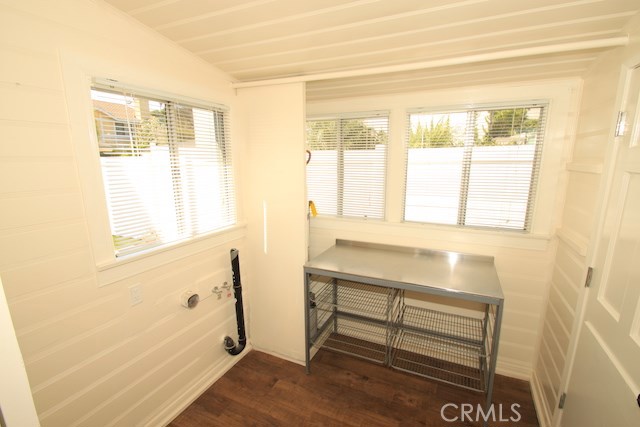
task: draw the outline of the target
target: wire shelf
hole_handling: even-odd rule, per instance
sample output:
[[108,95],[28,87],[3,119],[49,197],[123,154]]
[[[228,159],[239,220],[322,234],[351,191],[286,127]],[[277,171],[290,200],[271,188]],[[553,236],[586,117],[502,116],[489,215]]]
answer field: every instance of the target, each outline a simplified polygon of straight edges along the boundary
[[330,350],[347,354],[372,361],[381,364],[386,364],[388,361],[388,350],[390,347],[389,343],[392,338],[389,334],[389,329],[384,325],[364,321],[349,319],[342,319],[338,318],[333,325],[329,325],[317,340],[317,345]]
[[337,281],[333,278],[327,276],[311,275],[309,278],[309,291],[311,295],[313,295],[314,301],[316,295],[320,293],[324,288],[333,284]]
[[391,364],[394,368],[470,389],[480,391],[486,391],[486,372],[488,352],[486,342],[485,319],[472,317],[412,306],[405,306],[399,328],[402,332],[393,352]]
[[366,315],[368,318],[389,322],[393,320],[390,314],[394,307],[400,306],[398,297],[399,293],[397,289],[382,287],[344,280],[331,281],[315,280],[312,286],[315,296],[315,304],[318,310],[331,311],[336,309],[343,313],[348,313],[362,315]]
[[402,331],[392,354],[391,364],[393,368],[477,391],[486,391],[485,370],[486,365],[483,361],[485,357],[483,345],[474,345],[461,342],[451,339],[410,332]]
[[461,341],[479,345],[483,342],[483,319],[465,316],[429,309],[406,305],[404,310],[401,322],[401,327],[410,331],[456,339]]

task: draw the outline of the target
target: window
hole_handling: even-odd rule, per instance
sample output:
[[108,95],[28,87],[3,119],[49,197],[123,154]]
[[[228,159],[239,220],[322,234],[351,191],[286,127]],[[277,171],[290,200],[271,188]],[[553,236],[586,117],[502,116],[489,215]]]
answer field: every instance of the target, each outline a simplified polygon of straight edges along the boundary
[[404,220],[409,221],[477,227],[486,227],[517,230],[528,230],[530,226],[541,155],[546,106],[539,104],[441,112],[412,111],[408,115],[406,184],[404,211]]
[[368,114],[344,116],[331,118],[311,119],[307,121],[307,146],[311,157],[307,167],[307,187],[309,200],[313,201],[320,214],[349,217],[384,218],[386,157],[388,138],[388,113],[366,113]]
[[190,238],[231,226],[235,223],[235,198],[233,190],[231,159],[227,112],[225,108],[193,104],[131,92],[110,86],[95,84],[91,91],[101,167],[115,255],[120,256],[137,252],[168,243]]

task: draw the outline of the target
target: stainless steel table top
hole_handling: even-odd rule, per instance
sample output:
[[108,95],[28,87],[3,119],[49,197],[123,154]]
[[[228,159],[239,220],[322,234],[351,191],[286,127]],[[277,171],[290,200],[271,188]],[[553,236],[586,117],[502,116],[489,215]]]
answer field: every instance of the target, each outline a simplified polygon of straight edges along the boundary
[[435,294],[494,304],[500,303],[504,298],[492,257],[405,247],[338,240],[335,245],[305,264],[305,272],[313,274],[324,274],[339,278],[415,291]]

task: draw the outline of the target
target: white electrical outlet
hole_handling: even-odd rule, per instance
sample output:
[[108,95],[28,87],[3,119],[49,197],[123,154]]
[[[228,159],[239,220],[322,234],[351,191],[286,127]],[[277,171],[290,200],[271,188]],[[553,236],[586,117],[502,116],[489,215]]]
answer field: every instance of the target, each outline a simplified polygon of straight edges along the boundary
[[142,288],[140,284],[137,284],[130,287],[129,288],[130,302],[131,306],[133,306],[139,304],[143,302]]

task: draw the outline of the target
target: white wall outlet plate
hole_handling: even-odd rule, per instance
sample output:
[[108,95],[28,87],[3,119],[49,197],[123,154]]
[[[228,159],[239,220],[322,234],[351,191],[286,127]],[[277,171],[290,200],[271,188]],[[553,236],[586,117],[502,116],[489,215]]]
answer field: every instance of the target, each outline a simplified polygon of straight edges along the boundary
[[139,304],[143,302],[143,297],[142,286],[139,284],[135,284],[137,285],[130,286],[129,289],[130,304],[133,306]]

